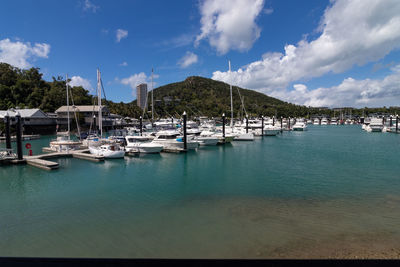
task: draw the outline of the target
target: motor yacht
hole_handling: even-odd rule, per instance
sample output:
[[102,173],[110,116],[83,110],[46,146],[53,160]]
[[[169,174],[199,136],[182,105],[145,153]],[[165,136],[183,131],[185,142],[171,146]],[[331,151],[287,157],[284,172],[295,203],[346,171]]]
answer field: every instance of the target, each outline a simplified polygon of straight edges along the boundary
[[108,159],[119,158],[124,158],[125,152],[118,144],[105,144],[98,147],[89,147],[89,149],[90,153],[95,155],[102,156],[103,156]]
[[152,142],[153,138],[152,138],[148,136],[126,136],[125,139],[126,145],[124,150],[128,153],[159,153],[163,150],[163,145],[156,143]]
[[294,126],[293,124],[293,131],[305,131],[307,130],[307,126],[306,123],[305,123],[301,121],[297,121],[295,124]]
[[[163,145],[164,149],[184,149],[184,143],[183,138],[179,132],[175,130],[163,130],[165,131],[161,131],[157,132],[155,137],[153,141],[155,143]],[[199,147],[199,142],[191,140],[187,140],[187,149],[195,149]]]

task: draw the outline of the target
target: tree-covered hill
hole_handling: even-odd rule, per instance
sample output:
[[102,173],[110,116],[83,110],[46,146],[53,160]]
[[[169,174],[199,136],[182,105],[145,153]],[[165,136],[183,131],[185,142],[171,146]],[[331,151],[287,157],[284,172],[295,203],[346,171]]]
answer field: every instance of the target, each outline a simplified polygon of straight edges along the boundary
[[[228,84],[203,77],[192,76],[183,81],[169,84],[154,89],[155,111],[155,118],[173,116],[179,116],[185,111],[191,116],[198,116],[219,117],[224,113],[230,118],[230,90]],[[44,81],[38,68],[22,69],[16,68],[6,63],[0,63],[0,110],[5,110],[11,108],[39,108],[46,112],[53,112],[61,106],[66,104],[66,82],[63,77],[53,77],[52,81]],[[293,117],[323,114],[331,116],[335,114],[333,110],[315,108],[291,104],[252,90],[239,88],[241,98],[239,97],[238,88],[233,86],[233,104],[235,117],[244,117],[244,111],[241,99],[243,100],[245,110],[249,116],[274,116]],[[104,99],[103,102],[112,113],[130,117],[138,118],[144,113],[137,105],[137,100],[127,103],[117,103]],[[72,99],[75,105],[90,105],[94,103],[96,97],[92,95],[81,86],[71,88]],[[358,115],[376,112],[388,112],[392,114],[399,113],[400,108],[348,109],[353,115]],[[149,93],[148,104],[148,110],[151,110],[151,102]],[[152,113],[146,112],[144,118],[150,118]]]
[[[192,76],[181,82],[173,83],[154,89],[155,108],[157,115],[180,114],[185,110],[191,115],[215,117],[219,117],[224,113],[230,118],[230,89],[228,84],[210,79],[196,76]],[[256,116],[265,115],[271,116],[275,115],[282,116],[305,116],[309,111],[308,107],[291,104],[255,91],[232,86],[234,117],[244,116],[244,109],[249,116]],[[149,108],[151,105],[150,94],[149,96]],[[241,99],[243,100],[244,108]]]

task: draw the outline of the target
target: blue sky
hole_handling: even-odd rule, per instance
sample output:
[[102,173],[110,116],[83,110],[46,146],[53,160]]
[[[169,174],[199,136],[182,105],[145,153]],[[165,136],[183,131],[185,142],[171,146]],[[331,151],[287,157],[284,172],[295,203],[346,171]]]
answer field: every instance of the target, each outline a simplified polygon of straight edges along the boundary
[[[295,103],[316,106],[400,106],[400,0],[339,0],[335,1],[321,0],[269,0],[130,1],[80,0],[58,1],[4,0],[0,12],[0,60],[21,68],[40,67],[46,80],[67,74],[74,79],[72,83],[92,90],[96,85],[96,67],[100,68],[107,98],[114,101],[129,102],[136,98],[134,87],[137,83],[148,81],[154,66],[156,86],[184,80],[188,76],[196,75],[229,82]],[[232,73],[227,72],[229,58],[232,63]]]

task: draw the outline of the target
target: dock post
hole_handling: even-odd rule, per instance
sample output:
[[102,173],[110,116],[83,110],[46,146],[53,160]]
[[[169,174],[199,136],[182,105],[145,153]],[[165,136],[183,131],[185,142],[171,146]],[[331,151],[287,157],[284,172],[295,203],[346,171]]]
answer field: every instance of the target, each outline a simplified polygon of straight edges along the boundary
[[290,121],[291,117],[289,117],[288,124],[288,130],[290,130]]
[[382,119],[382,123],[384,127],[385,125],[385,117],[383,115]]
[[319,121],[319,125],[321,125],[322,118],[320,116]]
[[222,123],[223,125],[222,124],[223,135],[224,141],[225,139],[225,113],[223,113],[222,116]]
[[184,149],[186,152],[187,148],[187,140],[186,125],[187,115],[185,111],[184,110],[183,117],[183,127],[184,143]]
[[396,117],[396,133],[398,133],[398,119],[399,119],[397,114]]
[[[96,133],[99,131],[97,131],[96,122],[96,115],[93,115],[93,128]],[[89,135],[91,134],[90,132]]]
[[7,149],[11,149],[12,147],[11,148],[11,143],[10,126],[10,118],[8,113],[7,111],[4,117],[5,123],[5,127],[6,143],[6,147]]
[[392,115],[390,115],[390,122],[389,126],[392,127],[393,123],[392,122]]
[[273,116],[273,121],[272,125],[275,126],[275,116]]
[[16,119],[16,129],[17,147],[17,152],[18,160],[22,160],[23,159],[22,148],[22,135],[21,131],[22,129],[21,120],[21,116],[19,112],[17,112],[15,117]]
[[142,135],[142,116],[140,116],[139,121],[140,135],[141,137]]
[[281,115],[281,134],[283,131],[283,118]]
[[248,115],[246,115],[246,133],[248,133]]
[[261,119],[261,136],[264,136],[264,117],[262,114]]

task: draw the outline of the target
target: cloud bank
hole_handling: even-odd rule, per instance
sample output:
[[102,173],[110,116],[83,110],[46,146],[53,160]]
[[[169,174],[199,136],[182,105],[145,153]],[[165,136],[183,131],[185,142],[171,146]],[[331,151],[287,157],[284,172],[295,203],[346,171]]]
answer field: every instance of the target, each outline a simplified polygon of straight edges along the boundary
[[32,62],[38,58],[48,58],[50,51],[50,45],[45,43],[36,43],[32,46],[30,42],[23,42],[19,41],[13,42],[7,38],[0,41],[0,62],[4,62],[19,68],[28,68],[32,66],[31,60]]
[[[341,73],[352,68],[356,65],[361,66],[369,62],[373,62],[381,59],[394,50],[400,48],[400,1],[394,0],[387,0],[383,1],[377,0],[333,0],[330,5],[325,11],[318,29],[320,33],[319,37],[311,41],[301,40],[295,45],[289,44],[284,47],[284,53],[270,52],[264,54],[260,60],[253,62],[231,73],[219,71],[214,72],[212,78],[259,91],[281,97],[286,100],[294,99],[294,95],[298,90],[290,91],[286,89],[290,83],[321,76],[328,73]],[[330,89],[339,90],[346,86],[354,85],[353,79],[349,78],[340,85]],[[305,100],[304,104],[311,103],[321,103],[309,100]],[[367,97],[371,103],[372,94]],[[359,100],[358,104],[362,104],[363,100]],[[318,95],[318,88],[314,94]],[[331,90],[330,94],[336,94]],[[338,105],[343,103],[338,101]]]
[[189,51],[178,61],[178,65],[182,68],[186,68],[198,62],[198,56],[192,52],[189,52]]
[[207,39],[210,45],[216,49],[219,54],[226,54],[229,50],[245,51],[249,50],[253,45],[254,42],[259,38],[261,30],[256,23],[256,19],[262,10],[264,4],[264,0],[249,0],[245,1],[241,0],[205,0],[200,4],[201,24],[201,32],[196,38],[195,43],[196,47],[202,39]]
[[73,76],[70,78],[70,82],[68,84],[72,87],[77,86],[81,86],[85,89],[90,91],[93,92],[94,90],[89,80],[81,77],[82,76]]

